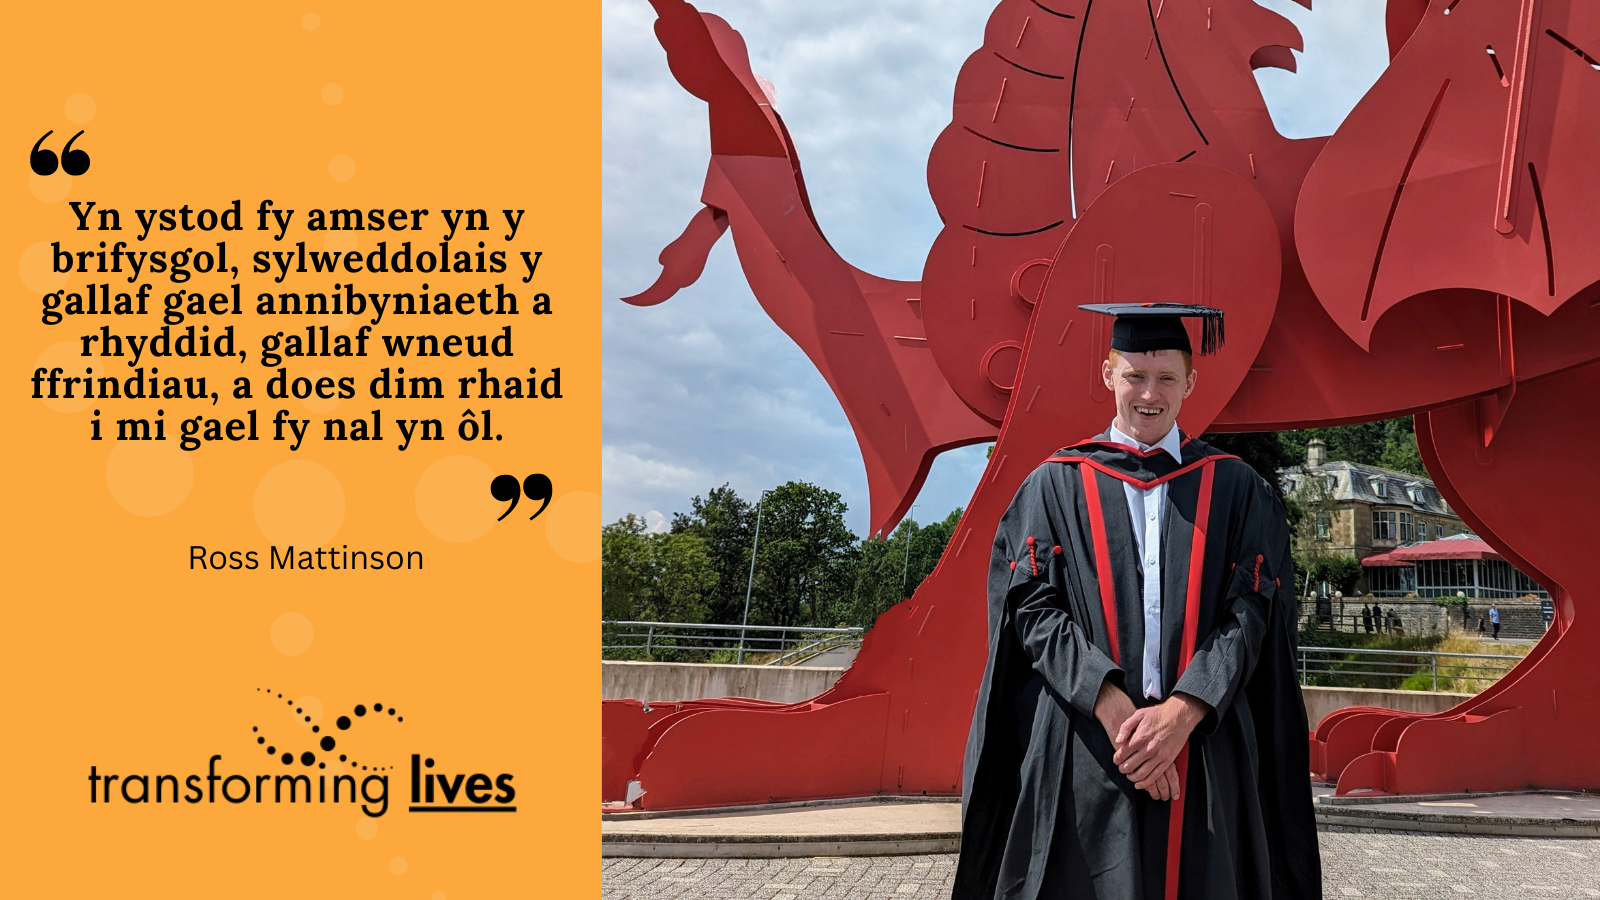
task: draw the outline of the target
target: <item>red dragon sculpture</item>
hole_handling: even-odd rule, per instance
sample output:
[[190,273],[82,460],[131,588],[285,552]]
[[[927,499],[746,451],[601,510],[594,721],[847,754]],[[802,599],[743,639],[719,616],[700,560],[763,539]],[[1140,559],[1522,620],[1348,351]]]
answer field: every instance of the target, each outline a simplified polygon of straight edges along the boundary
[[995,452],[940,565],[913,596],[882,615],[839,684],[808,702],[780,705],[736,698],[667,704],[603,702],[603,798],[663,809],[880,794],[954,794],[985,648],[984,578],[993,529],[1023,476],[1053,449],[1102,429],[1112,411],[1097,370],[1110,336],[1076,304],[1184,298],[1229,310],[1229,341],[1181,417],[1186,432],[1270,430],[1414,415],[1420,450],[1442,493],[1486,541],[1553,592],[1556,625],[1527,658],[1489,690],[1438,716],[1349,708],[1326,717],[1311,736],[1313,775],[1352,790],[1388,793],[1600,787],[1600,672],[1584,660],[1600,643],[1590,610],[1600,599],[1600,582],[1564,509],[1600,502],[1600,446],[1590,410],[1600,382],[1600,169],[1579,148],[1599,146],[1600,9],[1570,0],[1391,0],[1386,19],[1392,65],[1332,137],[1291,141],[1276,132],[1251,72],[1269,66],[1293,70],[1298,31],[1251,0],[1001,0],[956,84],[952,118],[928,159],[928,185],[943,222],[918,283],[881,279],[848,265],[828,244],[811,213],[794,143],[749,62],[742,38],[725,21],[678,0],[651,0],[673,76],[710,107],[712,157],[699,213],[661,256],[663,275],[631,304],[657,304],[697,279],[712,245],[729,229],[757,300],[823,373],[854,427],[868,471],[873,531],[885,533],[904,515],[939,451],[995,439]]

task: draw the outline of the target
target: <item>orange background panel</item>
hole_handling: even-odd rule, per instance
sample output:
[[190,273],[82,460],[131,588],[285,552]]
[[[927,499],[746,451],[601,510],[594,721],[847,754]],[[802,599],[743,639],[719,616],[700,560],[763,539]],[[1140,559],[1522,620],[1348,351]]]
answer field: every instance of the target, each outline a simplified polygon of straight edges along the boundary
[[[3,307],[0,396],[7,481],[0,548],[6,645],[0,664],[9,691],[0,766],[9,774],[1,858],[9,895],[460,898],[595,895],[598,833],[592,812],[599,765],[598,670],[590,641],[598,604],[600,384],[599,7],[585,4],[90,4],[70,9],[15,3],[4,12],[6,109],[0,182]],[[332,292],[352,281],[360,292],[511,290],[521,315],[386,316],[372,328],[365,358],[285,359],[289,376],[353,377],[357,396],[337,403],[268,398],[261,337],[313,327],[352,337],[371,316],[255,316],[258,292]],[[75,356],[83,333],[155,334],[166,293],[229,291],[238,283],[246,313],[187,317],[182,325],[232,326],[246,359],[142,359],[166,376],[206,377],[211,400],[34,400],[30,380],[37,365],[127,378],[129,359]],[[221,775],[335,774],[339,752],[389,777],[387,814],[370,819],[349,803],[247,803],[90,803],[88,774],[204,776],[213,753]],[[507,252],[504,274],[291,274],[281,285],[248,269],[254,251],[312,250],[436,249],[447,230],[442,208],[487,210],[488,231],[457,231],[451,250]],[[51,274],[49,243],[98,252],[100,239],[139,252],[211,249],[222,239],[239,278],[211,273],[177,285],[165,274]],[[436,759],[438,773],[513,775],[517,812],[498,816],[408,813],[411,753]],[[270,571],[269,547],[293,545],[422,553],[421,571]],[[109,283],[112,294],[151,283],[150,315],[41,321],[41,294]],[[512,326],[514,357],[390,360],[383,335],[497,335]],[[560,367],[562,399],[459,400],[457,380],[482,367],[502,378]],[[309,209],[430,209],[420,231],[328,234],[305,229]],[[239,199],[244,231],[141,232],[135,209],[224,209]],[[255,408],[260,440],[178,449],[180,419],[241,417]],[[528,498],[501,522],[489,478],[540,472],[553,481],[555,500],[535,522]],[[371,400],[367,383],[385,366],[443,379],[445,399]],[[55,153],[77,130],[92,167],[81,176],[32,176],[24,158],[40,135]],[[321,441],[324,418],[369,416],[383,410],[383,442]],[[258,553],[259,570],[191,571],[189,546]],[[117,442],[117,418],[154,416],[165,413],[167,442]],[[121,232],[77,231],[72,200],[120,211]],[[491,409],[498,441],[461,441],[456,427],[465,411]],[[283,242],[255,229],[258,202],[297,212]],[[440,419],[445,439],[400,446],[399,419]],[[277,409],[312,423],[299,450],[271,439]],[[269,759],[257,735],[284,751],[315,751],[325,770]],[[369,713],[339,732],[336,717],[381,702],[399,715]],[[515,240],[504,240],[506,208],[524,211]],[[237,376],[251,378],[254,399],[230,398]],[[552,315],[528,314],[536,293],[550,294]],[[530,284],[518,252],[543,253]],[[96,408],[106,440],[88,440]],[[330,754],[316,746],[329,733],[339,742]]]

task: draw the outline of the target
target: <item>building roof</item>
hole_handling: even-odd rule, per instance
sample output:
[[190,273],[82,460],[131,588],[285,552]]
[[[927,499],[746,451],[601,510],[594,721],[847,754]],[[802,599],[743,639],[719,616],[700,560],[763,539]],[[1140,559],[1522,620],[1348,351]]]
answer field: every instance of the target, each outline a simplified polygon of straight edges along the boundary
[[1423,560],[1503,560],[1502,556],[1480,538],[1469,534],[1460,534],[1438,540],[1407,545],[1382,553],[1369,556],[1361,560],[1362,566],[1407,566]]
[[1289,494],[1306,487],[1310,478],[1320,476],[1330,479],[1330,499],[1336,502],[1360,502],[1372,505],[1411,509],[1438,516],[1459,518],[1450,508],[1430,479],[1380,467],[1344,461],[1329,461],[1318,467],[1296,466],[1281,470],[1284,493]]

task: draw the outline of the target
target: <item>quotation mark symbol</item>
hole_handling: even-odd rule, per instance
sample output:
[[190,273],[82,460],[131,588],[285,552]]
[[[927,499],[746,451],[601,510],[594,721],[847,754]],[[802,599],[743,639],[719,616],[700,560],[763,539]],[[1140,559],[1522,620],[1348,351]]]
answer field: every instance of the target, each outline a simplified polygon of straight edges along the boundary
[[[59,161],[59,166],[69,175],[76,176],[84,174],[90,168],[90,158],[86,151],[72,149],[72,144],[85,132],[81,130],[72,137],[63,148]],[[30,154],[30,166],[33,172],[40,176],[48,176],[54,173],[58,166],[58,156],[51,150],[42,148],[43,141],[52,134],[53,130],[46,132],[34,146]]]
[[553,486],[551,480],[543,474],[531,474],[520,484],[515,476],[507,475],[496,476],[491,483],[490,488],[491,495],[498,501],[510,501],[510,505],[497,521],[502,520],[514,510],[521,497],[525,496],[532,500],[542,501],[540,506],[530,518],[530,522],[543,512],[549,503],[553,494]]

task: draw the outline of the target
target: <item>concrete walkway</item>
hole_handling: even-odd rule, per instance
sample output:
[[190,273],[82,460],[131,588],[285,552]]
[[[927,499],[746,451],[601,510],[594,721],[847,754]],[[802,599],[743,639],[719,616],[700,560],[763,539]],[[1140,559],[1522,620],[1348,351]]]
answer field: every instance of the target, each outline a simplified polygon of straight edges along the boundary
[[1600,795],[1556,792],[1439,795],[1411,797],[1334,797],[1329,789],[1316,790],[1318,824],[1351,828],[1417,831],[1440,833],[1587,838],[1600,838]]
[[860,856],[876,856],[956,852],[959,846],[960,804],[956,801],[914,802],[880,801],[824,802],[685,815],[637,814],[607,815],[602,824],[602,855],[608,857],[674,857],[678,858]]
[[[1600,842],[1588,840],[1487,837],[1406,833],[1322,833],[1320,837],[1325,898],[1367,898],[1391,900],[1517,900],[1592,900],[1600,897]],[[668,900],[672,898],[729,900],[942,900],[951,896],[956,860],[954,854],[878,857],[753,859],[607,859],[602,861],[602,897],[606,900]]]

